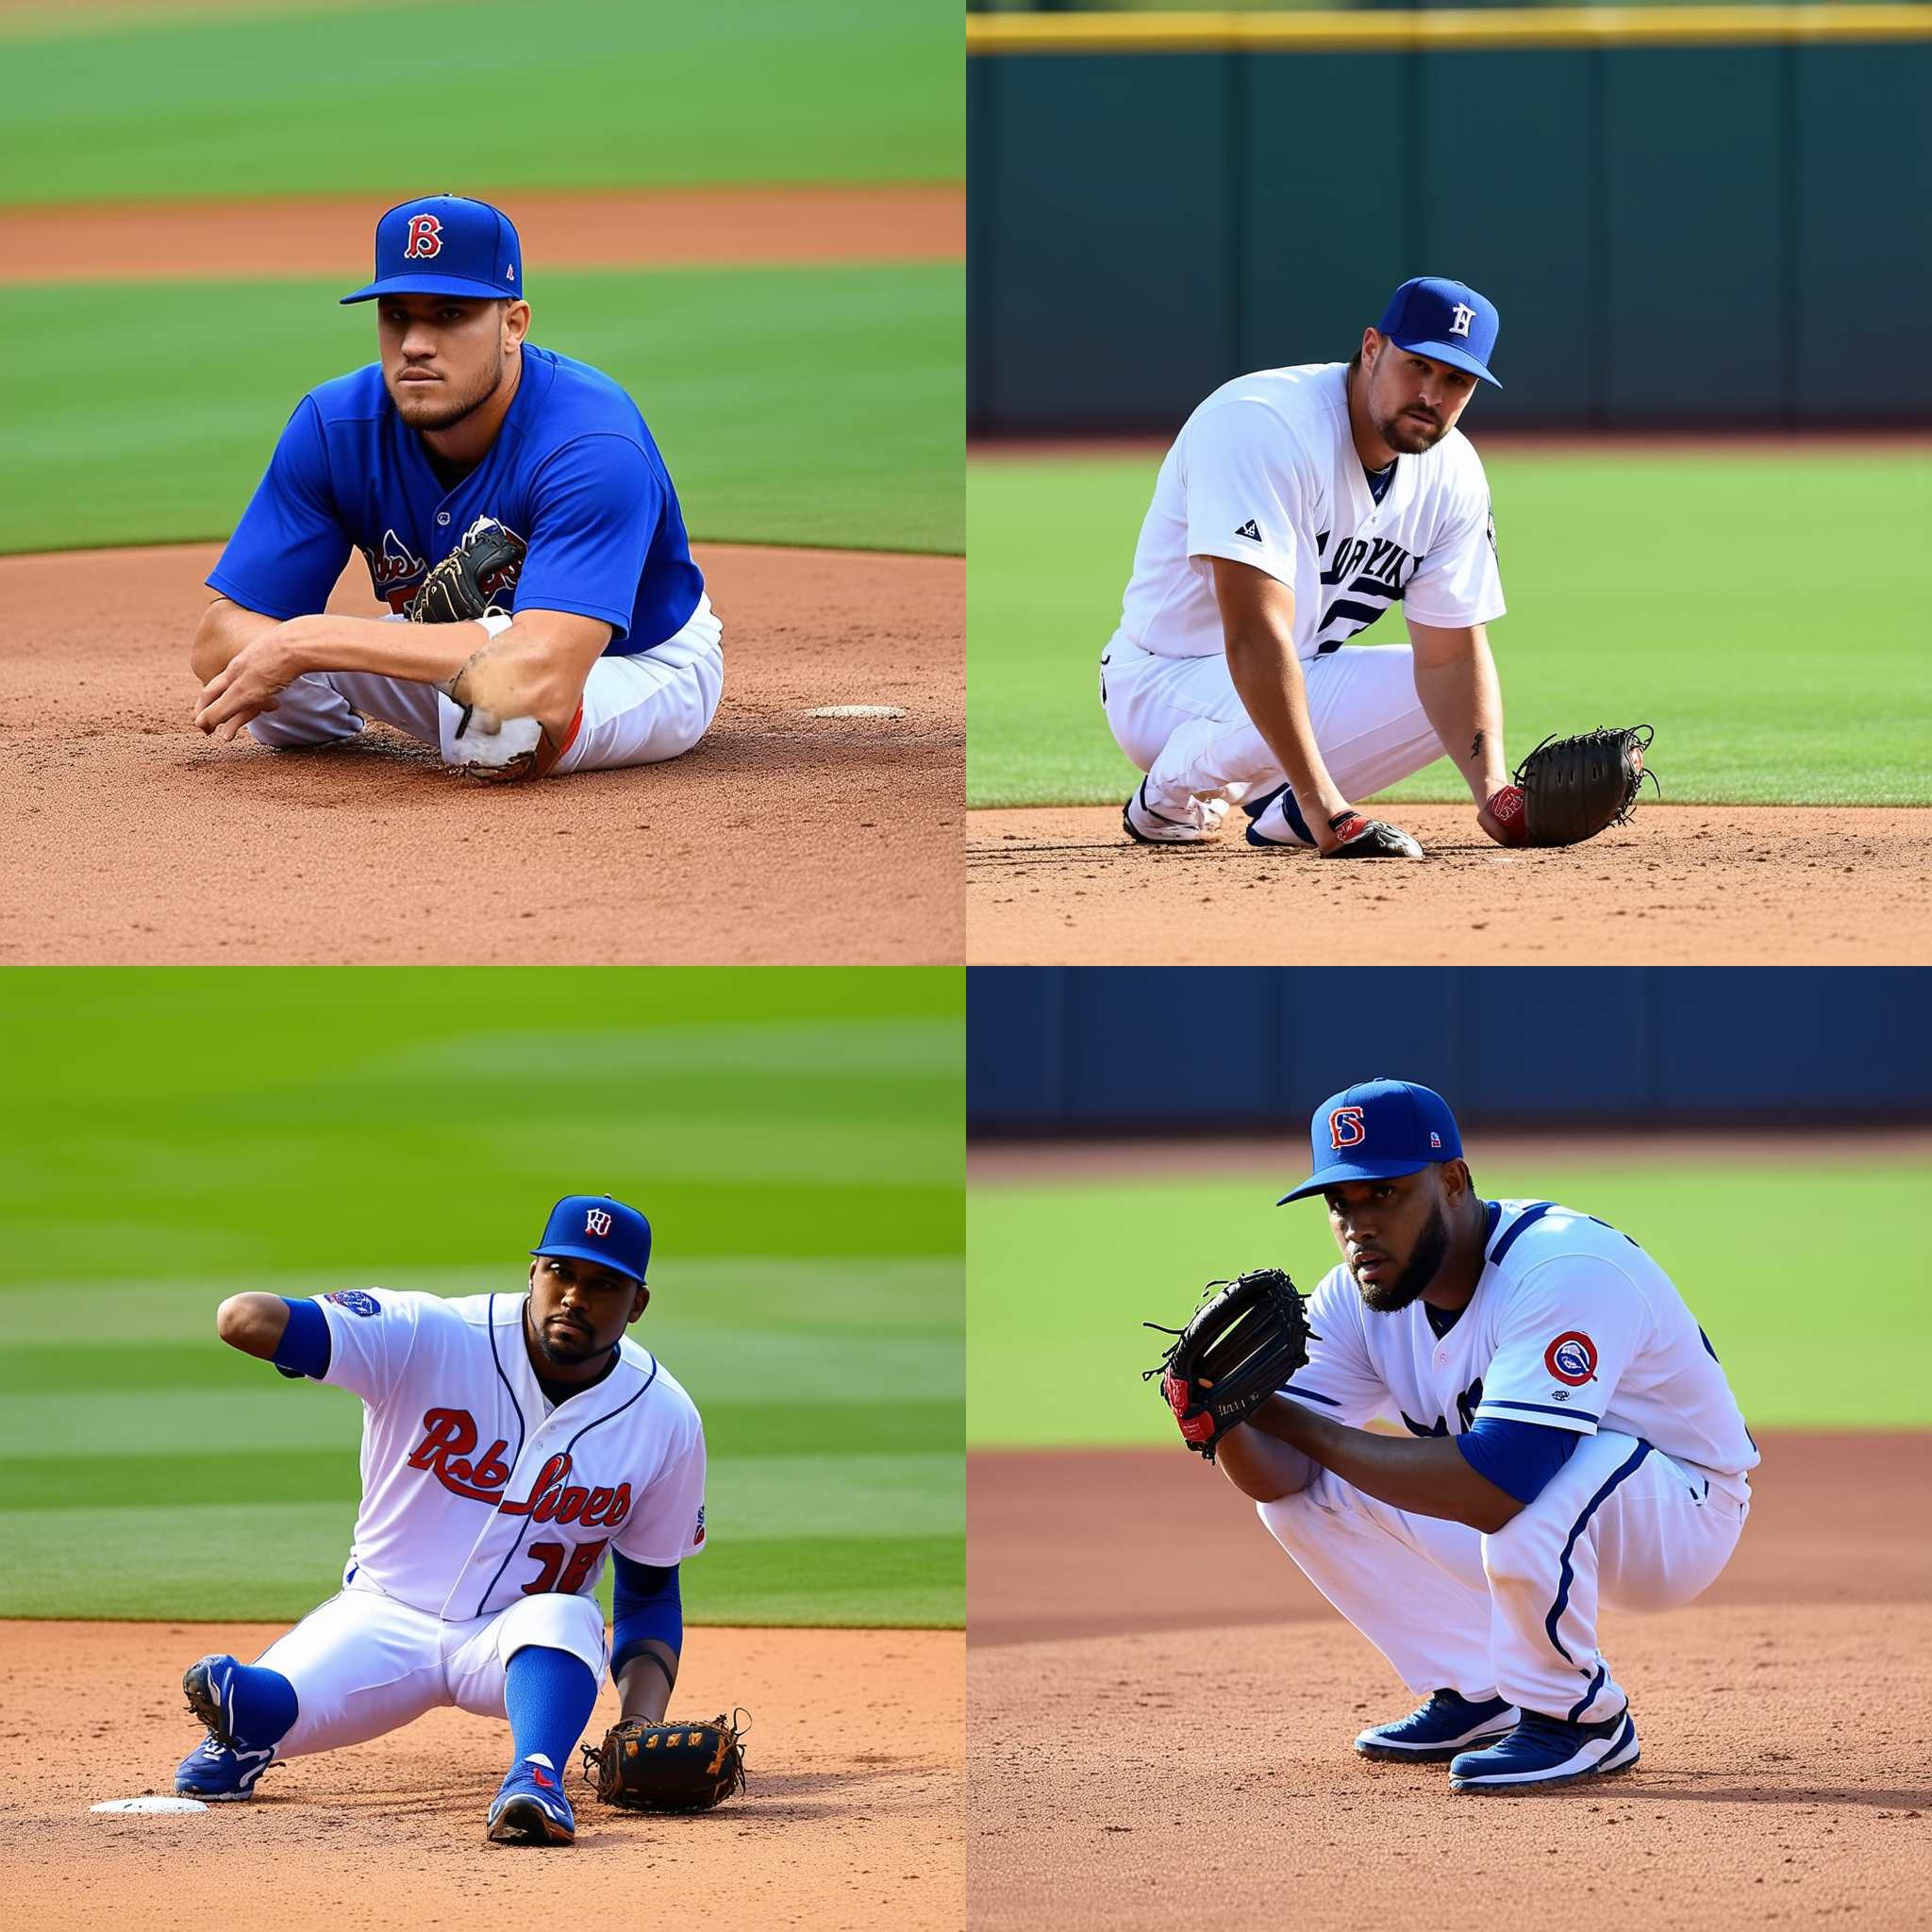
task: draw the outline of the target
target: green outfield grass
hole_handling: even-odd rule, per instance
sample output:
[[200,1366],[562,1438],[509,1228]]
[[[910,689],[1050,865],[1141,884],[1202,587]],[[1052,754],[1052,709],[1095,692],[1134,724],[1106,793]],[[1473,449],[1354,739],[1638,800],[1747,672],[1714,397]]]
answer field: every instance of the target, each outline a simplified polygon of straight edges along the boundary
[[282,1619],[297,1616],[337,1585],[355,1520],[361,1406],[345,1391],[290,1382],[215,1340],[215,1306],[242,1289],[301,1295],[368,1284],[444,1294],[522,1291],[527,1250],[558,1193],[608,1190],[644,1207],[655,1225],[651,1306],[633,1333],[691,1391],[708,1424],[711,1544],[687,1568],[687,1614],[706,1623],[952,1625],[963,1620],[962,976],[956,972],[530,970],[18,972],[0,985],[0,1041],[17,1105],[0,1128],[0,1518],[8,1548],[0,1615]]
[[[1932,508],[1932,471],[1923,451],[1808,453],[1770,446],[1749,453],[1488,453],[1508,616],[1491,627],[1513,759],[1545,736],[1615,724],[1654,723],[1664,798],[1680,803],[1932,804],[1932,771],[1923,756],[1932,719],[1922,641],[1932,559],[1920,537]],[[968,464],[969,802],[976,806],[1119,803],[1135,781],[1097,707],[1096,661],[1113,628],[1160,458],[1153,450],[1135,456],[976,458]],[[1446,758],[1385,793],[1391,799],[1463,802],[1467,791]],[[1362,633],[1361,642],[1404,641],[1399,616]]]
[[[963,272],[942,265],[549,274],[532,277],[533,341],[598,365],[630,391],[660,442],[694,539],[956,553],[962,549]],[[15,351],[0,373],[0,552],[220,539],[233,528],[295,403],[309,387],[375,358],[372,313],[336,304],[346,284],[303,281],[0,289],[0,324]]]
[[[1487,1194],[1557,1199],[1605,1219],[1639,1241],[1671,1274],[1717,1351],[1752,1429],[1895,1427],[1932,1424],[1923,1365],[1932,1348],[1932,1317],[1917,1261],[1932,1241],[1932,1187],[1924,1168],[1860,1171],[1779,1160],[1685,1171],[1681,1164],[1601,1161],[1580,1166],[1556,1158],[1517,1169],[1476,1170]],[[1338,1261],[1320,1204],[1275,1208],[1283,1174],[1157,1184],[1148,1182],[974,1186],[969,1200],[968,1443],[974,1446],[1159,1443],[1173,1440],[1171,1420],[1139,1372],[1156,1362],[1167,1340],[1139,1324],[1184,1322],[1203,1280],[1266,1265],[1285,1266],[1307,1291]]]
[[0,124],[0,200],[15,203],[408,192],[412,184],[480,190],[809,181],[952,180],[964,169],[959,12],[934,0],[734,0],[726,7],[637,6],[630,0],[553,0],[538,10],[505,0],[476,0],[469,6],[220,12],[203,21],[110,22],[94,33],[25,25],[3,39],[8,109]]

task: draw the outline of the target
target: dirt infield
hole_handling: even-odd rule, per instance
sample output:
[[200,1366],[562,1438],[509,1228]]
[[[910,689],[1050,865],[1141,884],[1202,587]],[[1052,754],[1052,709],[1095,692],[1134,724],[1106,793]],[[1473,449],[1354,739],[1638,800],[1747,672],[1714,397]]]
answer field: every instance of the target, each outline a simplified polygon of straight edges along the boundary
[[[962,922],[957,860],[963,799],[963,558],[701,545],[696,553],[724,626],[725,696],[708,738],[674,763],[490,789],[442,770],[433,750],[375,725],[346,746],[276,755],[246,742],[218,747],[193,730],[186,651],[219,546],[198,545],[1,558],[1,815],[9,825],[8,863],[0,874],[0,964],[354,963],[944,963],[960,958]],[[359,561],[352,561],[329,608],[368,615],[375,610]],[[903,717],[816,718],[817,707],[894,707]]]
[[1315,1932],[1424,1924],[1443,1932],[1603,1921],[1634,1931],[1840,1922],[1867,1927],[1919,1926],[1932,1917],[1932,1782],[1924,1743],[1932,1727],[1932,1557],[1907,1524],[1918,1509],[1932,1437],[1788,1434],[1766,1441],[1751,1520],[1732,1566],[1702,1601],[1660,1618],[1607,1618],[1605,1640],[1632,1695],[1644,1757],[1630,1774],[1532,1796],[1454,1796],[1441,1768],[1369,1763],[1349,1748],[1356,1731],[1409,1707],[1386,1664],[1318,1595],[1255,1522],[1250,1506],[1196,1458],[1166,1450],[974,1455],[969,1457],[969,1927],[1179,1927],[1285,1923]]
[[[957,184],[891,184],[554,192],[475,191],[511,215],[527,254],[533,297],[545,272],[605,267],[672,267],[754,262],[774,265],[961,259],[965,251],[965,190]],[[241,202],[79,205],[0,209],[0,256],[11,283],[146,279],[168,280],[367,274],[374,217],[408,192],[390,195]]]
[[[571,1777],[579,1832],[575,1845],[541,1857],[485,1843],[484,1816],[508,1760],[506,1724],[439,1710],[384,1740],[270,1768],[254,1799],[183,1815],[92,1815],[92,1803],[173,1790],[174,1766],[198,1740],[177,1688],[184,1664],[211,1650],[255,1656],[279,1627],[17,1623],[5,1624],[10,1702],[0,1811],[0,1881],[15,1924],[45,1932],[189,1925],[334,1932],[342,1928],[697,1923],[724,1926],[958,1927],[962,1917],[962,1639],[957,1632],[719,1630],[693,1631],[674,1710],[685,1717],[741,1705],[751,1713],[746,1793],[697,1818],[646,1818],[609,1811]],[[608,1684],[588,1735],[600,1736],[618,1709]]]
[[1577,847],[1526,852],[1499,850],[1476,827],[1467,806],[1404,806],[1391,814],[1425,847],[1427,862],[1324,862],[1308,853],[1256,851],[1238,829],[1205,847],[1143,848],[1124,839],[1118,808],[978,810],[967,815],[967,958],[972,964],[1840,964],[1920,963],[1932,952],[1932,813],[1906,808],[1676,807],[1645,803],[1634,820]]

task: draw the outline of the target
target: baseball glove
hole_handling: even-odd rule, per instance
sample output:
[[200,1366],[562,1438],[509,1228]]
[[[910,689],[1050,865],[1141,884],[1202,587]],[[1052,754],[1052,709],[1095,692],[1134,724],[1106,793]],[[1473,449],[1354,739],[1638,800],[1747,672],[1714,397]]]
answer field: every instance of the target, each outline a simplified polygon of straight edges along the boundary
[[1506,788],[1489,802],[1489,811],[1515,834],[1514,842],[1538,846],[1569,845],[1590,839],[1608,826],[1629,821],[1643,777],[1658,783],[1644,762],[1654,727],[1646,725],[1618,729],[1601,728],[1579,737],[1545,740],[1517,767],[1513,788]]
[[1203,1292],[1203,1304],[1178,1332],[1152,1323],[1142,1324],[1177,1337],[1157,1366],[1141,1373],[1143,1381],[1160,1377],[1160,1389],[1188,1444],[1212,1462],[1219,1439],[1255,1413],[1307,1359],[1308,1330],[1304,1301],[1286,1272],[1270,1269],[1250,1272],[1235,1280],[1210,1282]]
[[711,1809],[745,1785],[741,1739],[749,1727],[748,1714],[738,1710],[729,1721],[722,1714],[708,1724],[646,1724],[635,1719],[622,1720],[608,1730],[600,1747],[582,1746],[583,1774],[604,1803],[646,1811],[691,1812]]
[[457,547],[427,573],[421,586],[406,607],[406,613],[412,622],[441,623],[472,621],[482,617],[491,608],[494,596],[513,587],[524,554],[524,545],[493,518],[479,517],[473,523]]

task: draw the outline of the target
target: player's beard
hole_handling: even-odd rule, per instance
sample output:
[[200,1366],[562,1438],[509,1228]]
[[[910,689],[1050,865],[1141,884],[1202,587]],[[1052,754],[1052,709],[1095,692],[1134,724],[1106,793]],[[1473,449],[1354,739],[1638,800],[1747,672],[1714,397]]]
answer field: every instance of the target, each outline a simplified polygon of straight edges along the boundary
[[479,379],[479,385],[468,396],[454,403],[444,400],[435,407],[434,413],[420,413],[417,399],[407,385],[396,384],[391,391],[398,412],[408,426],[420,432],[441,432],[455,426],[492,398],[501,387],[505,376],[505,365],[499,357],[492,375],[487,371]]
[[1381,1285],[1363,1284],[1357,1277],[1356,1285],[1366,1307],[1377,1313],[1392,1313],[1407,1307],[1423,1294],[1438,1274],[1446,1256],[1449,1239],[1448,1226],[1441,1204],[1438,1200],[1405,1269],[1394,1281]]
[[1434,447],[1447,432],[1448,425],[1438,422],[1425,424],[1414,415],[1398,413],[1385,419],[1378,416],[1374,418],[1377,433],[1387,444],[1400,455],[1420,455]]
[[575,1368],[609,1353],[609,1347],[599,1345],[588,1331],[580,1337],[573,1332],[553,1330],[548,1324],[539,1324],[532,1318],[531,1326],[539,1351],[547,1361],[558,1368]]

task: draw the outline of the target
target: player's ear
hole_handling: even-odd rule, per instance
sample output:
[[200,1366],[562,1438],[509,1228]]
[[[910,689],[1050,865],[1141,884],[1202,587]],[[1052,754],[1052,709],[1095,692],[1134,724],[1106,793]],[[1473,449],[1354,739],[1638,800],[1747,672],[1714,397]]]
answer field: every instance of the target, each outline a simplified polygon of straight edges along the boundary
[[530,319],[530,310],[527,303],[521,300],[506,300],[503,306],[503,325],[506,346],[514,346],[521,343],[527,334]]
[[644,1312],[650,1299],[648,1289],[641,1282],[635,1291],[632,1308],[627,1320],[632,1323],[636,1322]]

